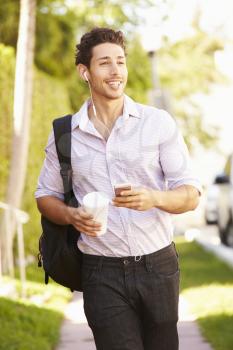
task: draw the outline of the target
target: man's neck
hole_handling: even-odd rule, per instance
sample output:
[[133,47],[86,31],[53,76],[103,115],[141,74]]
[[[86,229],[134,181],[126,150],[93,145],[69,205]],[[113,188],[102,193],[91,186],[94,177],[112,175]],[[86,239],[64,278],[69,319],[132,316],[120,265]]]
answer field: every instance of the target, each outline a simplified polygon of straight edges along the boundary
[[[124,96],[122,96],[118,99],[114,100],[107,99],[103,99],[99,100],[94,98],[96,111],[98,119],[107,126],[111,127],[115,122],[118,117],[123,114],[124,100]],[[89,116],[92,121],[95,117],[93,109],[93,105],[91,103],[91,107],[89,110]]]

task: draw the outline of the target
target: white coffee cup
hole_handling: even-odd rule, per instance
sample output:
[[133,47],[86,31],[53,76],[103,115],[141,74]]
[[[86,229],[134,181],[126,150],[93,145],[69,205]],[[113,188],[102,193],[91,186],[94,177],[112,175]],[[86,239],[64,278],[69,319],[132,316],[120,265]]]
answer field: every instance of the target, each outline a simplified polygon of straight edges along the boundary
[[95,221],[101,223],[101,230],[96,234],[101,235],[102,235],[106,233],[107,227],[108,211],[109,203],[109,198],[102,192],[91,192],[89,193],[83,197],[83,206],[86,212],[93,215]]

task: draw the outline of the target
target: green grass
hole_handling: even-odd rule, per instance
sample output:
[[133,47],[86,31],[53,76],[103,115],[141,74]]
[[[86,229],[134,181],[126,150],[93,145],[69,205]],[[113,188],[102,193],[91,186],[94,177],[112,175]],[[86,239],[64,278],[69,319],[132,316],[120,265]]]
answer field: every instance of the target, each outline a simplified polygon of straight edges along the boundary
[[197,317],[197,321],[203,335],[211,344],[215,350],[233,350],[233,270],[210,253],[205,251],[197,244],[193,242],[187,242],[182,238],[177,238],[176,245],[180,257],[181,277],[181,293],[189,303],[191,312]]
[[52,282],[48,286],[44,285],[42,270],[37,268],[36,265],[30,265],[27,269],[26,298],[20,298],[21,288],[20,282],[18,278],[12,279],[4,277],[3,282],[13,284],[16,288],[18,295],[14,300],[7,298],[0,298],[0,350],[49,350],[54,349],[59,339],[60,328],[63,317],[63,312],[64,308],[72,294],[66,289]]
[[0,331],[0,349],[4,350],[8,349],[13,350],[51,350],[56,343],[59,335],[59,329],[62,318],[62,314],[58,312],[15,301],[4,298],[0,298],[0,322],[1,326]]

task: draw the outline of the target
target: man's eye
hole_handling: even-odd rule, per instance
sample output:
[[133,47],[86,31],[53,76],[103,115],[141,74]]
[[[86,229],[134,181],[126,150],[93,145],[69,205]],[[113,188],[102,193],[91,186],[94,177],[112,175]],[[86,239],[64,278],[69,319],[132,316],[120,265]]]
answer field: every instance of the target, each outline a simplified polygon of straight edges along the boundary
[[118,62],[118,64],[123,65],[126,63],[124,62]]
[[107,61],[105,62],[100,63],[100,65],[105,65],[109,63]]

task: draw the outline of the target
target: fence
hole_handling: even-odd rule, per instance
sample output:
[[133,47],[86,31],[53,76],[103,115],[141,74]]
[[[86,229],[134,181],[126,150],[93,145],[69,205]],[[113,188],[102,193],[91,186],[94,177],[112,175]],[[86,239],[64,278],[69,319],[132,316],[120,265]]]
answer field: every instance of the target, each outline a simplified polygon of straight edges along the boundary
[[4,248],[5,252],[5,264],[6,270],[11,277],[14,277],[14,265],[13,242],[13,235],[16,228],[17,239],[18,257],[18,261],[20,277],[22,289],[22,296],[25,296],[26,269],[25,256],[24,245],[23,226],[29,219],[29,215],[25,212],[0,201],[0,209],[4,210],[2,217],[1,229],[0,244],[0,279],[2,276],[2,254]]

